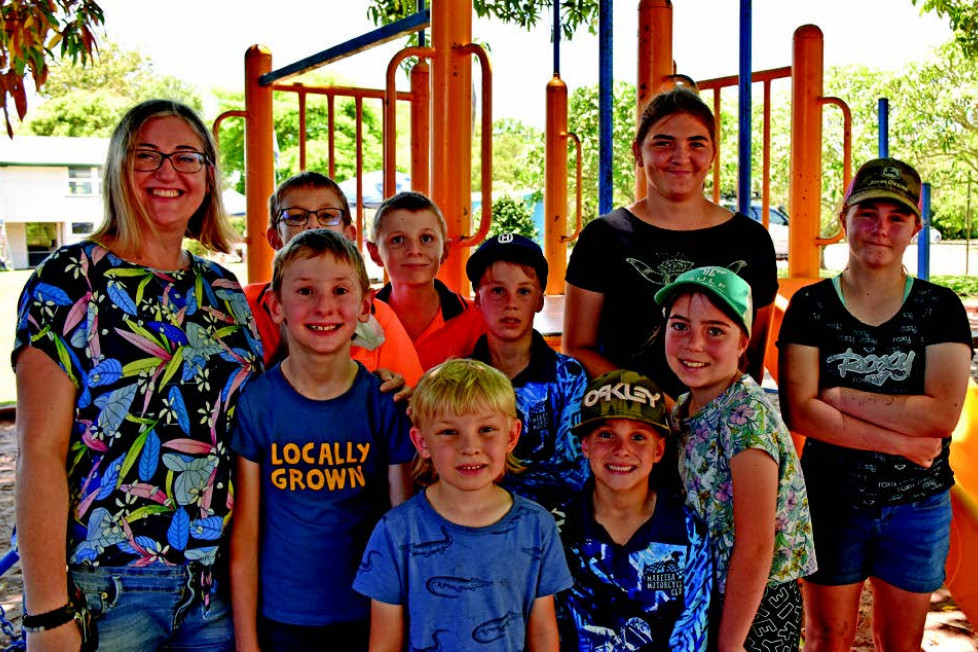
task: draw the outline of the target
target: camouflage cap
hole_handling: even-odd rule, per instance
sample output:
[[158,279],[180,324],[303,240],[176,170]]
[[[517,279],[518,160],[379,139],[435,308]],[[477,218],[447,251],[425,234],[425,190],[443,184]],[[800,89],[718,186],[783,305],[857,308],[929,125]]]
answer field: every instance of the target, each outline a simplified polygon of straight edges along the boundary
[[573,432],[582,437],[592,425],[607,419],[627,419],[641,422],[654,426],[664,434],[668,434],[670,429],[664,395],[652,380],[636,372],[627,370],[616,370],[593,379],[588,385],[582,401],[577,423],[573,427]]

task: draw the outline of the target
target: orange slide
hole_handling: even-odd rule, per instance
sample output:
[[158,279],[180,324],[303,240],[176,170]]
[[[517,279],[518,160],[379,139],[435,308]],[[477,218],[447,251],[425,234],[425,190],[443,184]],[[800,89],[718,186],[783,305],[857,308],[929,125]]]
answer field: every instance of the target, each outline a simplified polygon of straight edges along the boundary
[[960,420],[953,434],[950,456],[950,462],[955,474],[956,483],[951,492],[953,516],[951,530],[950,550],[946,564],[946,584],[956,603],[971,623],[978,623],[978,384],[971,380]]

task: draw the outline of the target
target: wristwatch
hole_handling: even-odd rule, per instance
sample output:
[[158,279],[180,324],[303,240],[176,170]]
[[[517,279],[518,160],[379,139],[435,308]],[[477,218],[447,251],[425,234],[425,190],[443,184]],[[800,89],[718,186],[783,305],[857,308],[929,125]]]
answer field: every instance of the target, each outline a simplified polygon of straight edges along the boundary
[[22,622],[23,630],[29,633],[35,633],[57,628],[75,619],[78,614],[70,602],[58,608],[36,615],[24,615]]

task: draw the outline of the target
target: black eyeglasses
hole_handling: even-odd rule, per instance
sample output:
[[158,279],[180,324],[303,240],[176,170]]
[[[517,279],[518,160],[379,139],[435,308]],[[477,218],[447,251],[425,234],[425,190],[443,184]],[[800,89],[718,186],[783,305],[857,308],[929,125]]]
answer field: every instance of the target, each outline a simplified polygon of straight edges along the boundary
[[283,222],[291,227],[304,227],[308,222],[310,217],[314,216],[319,227],[332,227],[339,226],[344,224],[345,213],[342,209],[336,208],[326,208],[315,211],[309,211],[299,208],[289,208],[282,210],[276,223]]
[[207,157],[204,153],[191,150],[180,150],[167,154],[151,149],[135,149],[133,153],[133,162],[134,170],[142,172],[152,172],[160,169],[165,160],[169,159],[173,167],[177,172],[186,173],[194,173],[199,172],[207,161]]

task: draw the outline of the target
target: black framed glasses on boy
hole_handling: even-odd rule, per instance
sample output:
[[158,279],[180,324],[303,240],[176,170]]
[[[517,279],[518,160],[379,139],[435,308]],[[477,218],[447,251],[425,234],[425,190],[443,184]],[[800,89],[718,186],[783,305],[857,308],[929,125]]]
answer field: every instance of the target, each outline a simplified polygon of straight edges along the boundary
[[306,226],[310,218],[314,216],[318,227],[326,228],[340,226],[344,224],[345,213],[342,209],[336,208],[324,208],[317,211],[309,211],[299,208],[287,208],[280,212],[276,224],[284,222],[288,226],[297,228]]
[[179,150],[167,154],[153,149],[144,149],[138,148],[133,151],[133,170],[143,172],[153,172],[160,169],[164,161],[169,159],[175,171],[183,173],[195,173],[201,171],[208,159],[204,153],[193,150]]

